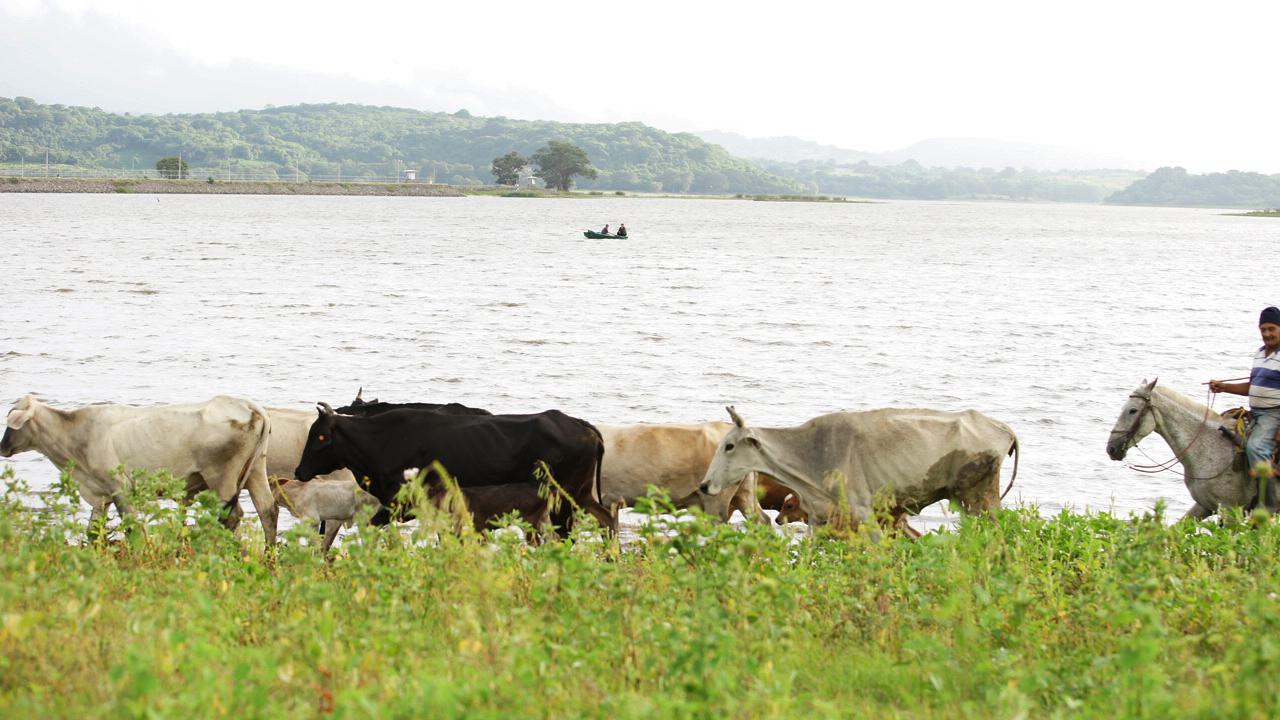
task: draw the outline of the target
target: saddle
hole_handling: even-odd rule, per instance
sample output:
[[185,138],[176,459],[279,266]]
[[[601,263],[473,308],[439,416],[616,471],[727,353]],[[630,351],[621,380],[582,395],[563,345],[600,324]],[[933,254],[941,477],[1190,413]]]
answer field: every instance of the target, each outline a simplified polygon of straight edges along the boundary
[[[1245,443],[1253,427],[1254,423],[1251,413],[1244,407],[1226,410],[1221,415],[1227,422],[1219,427],[1219,431],[1236,445],[1236,451],[1232,466],[1234,470],[1243,471],[1247,469],[1247,461],[1244,451]],[[1275,465],[1280,452],[1280,445],[1272,455],[1273,466]]]

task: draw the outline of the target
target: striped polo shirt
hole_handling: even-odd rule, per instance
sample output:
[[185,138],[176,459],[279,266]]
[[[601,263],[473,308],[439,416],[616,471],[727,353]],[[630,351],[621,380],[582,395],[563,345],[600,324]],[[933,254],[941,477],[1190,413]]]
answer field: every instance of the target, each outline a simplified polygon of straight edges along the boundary
[[1280,407],[1280,350],[1267,356],[1265,346],[1258,350],[1254,357],[1250,378],[1249,400],[1251,408],[1258,409],[1264,409]]

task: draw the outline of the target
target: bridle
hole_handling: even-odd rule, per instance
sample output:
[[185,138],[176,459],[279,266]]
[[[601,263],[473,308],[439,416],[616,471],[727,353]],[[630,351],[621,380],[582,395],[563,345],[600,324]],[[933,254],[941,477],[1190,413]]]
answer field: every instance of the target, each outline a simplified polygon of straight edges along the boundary
[[1128,430],[1113,429],[1110,434],[1114,436],[1117,434],[1123,433],[1121,448],[1129,447],[1131,442],[1133,441],[1141,424],[1142,417],[1152,408],[1150,396],[1150,391],[1145,395],[1137,392],[1131,393],[1128,397],[1144,401],[1144,405],[1134,418]]

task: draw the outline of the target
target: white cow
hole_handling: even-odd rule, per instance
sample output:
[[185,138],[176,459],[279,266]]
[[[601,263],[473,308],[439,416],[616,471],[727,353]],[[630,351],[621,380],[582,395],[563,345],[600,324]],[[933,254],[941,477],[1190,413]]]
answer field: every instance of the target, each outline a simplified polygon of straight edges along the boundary
[[275,501],[300,520],[317,525],[319,531],[323,536],[321,551],[328,552],[341,528],[354,522],[357,516],[362,514],[370,516],[382,507],[377,499],[357,487],[354,479],[342,480],[318,478],[305,483],[295,480],[280,480],[273,476],[270,481]]
[[[900,509],[915,511],[942,499],[957,500],[966,512],[991,511],[1000,504],[999,475],[1004,457],[1019,450],[1016,434],[1006,425],[973,410],[958,413],[919,409],[884,409],[865,412],[841,412],[817,417],[795,428],[749,428],[732,406],[728,409],[735,426],[725,435],[700,488],[713,496],[749,472],[765,473],[796,493],[811,525],[818,526],[840,519],[843,503],[853,524],[872,522],[878,506],[896,516]],[[1018,468],[1015,454],[1014,477]]]
[[602,502],[608,508],[618,503],[630,505],[647,494],[650,485],[665,489],[677,508],[696,506],[713,516],[727,522],[735,509],[741,512],[746,520],[768,523],[768,516],[763,513],[756,496],[756,477],[752,474],[737,478],[732,491],[710,496],[700,492],[699,486],[722,438],[733,425],[725,422],[707,422],[698,424],[654,424],[627,426],[597,425],[604,441],[605,451],[601,471]]
[[202,403],[149,407],[93,405],[70,411],[57,410],[29,395],[20,400],[8,414],[6,431],[0,442],[0,455],[7,457],[30,449],[40,452],[61,470],[74,461],[73,477],[78,483],[81,494],[91,507],[91,524],[106,512],[108,504],[114,504],[121,515],[133,512],[124,496],[133,470],[155,471],[168,470],[172,476],[185,479],[188,501],[203,489],[212,489],[228,512],[223,524],[234,531],[243,514],[238,501],[240,491],[247,488],[260,519],[268,546],[275,543],[278,513],[267,479],[265,458],[271,426],[267,412],[257,403],[223,395]]

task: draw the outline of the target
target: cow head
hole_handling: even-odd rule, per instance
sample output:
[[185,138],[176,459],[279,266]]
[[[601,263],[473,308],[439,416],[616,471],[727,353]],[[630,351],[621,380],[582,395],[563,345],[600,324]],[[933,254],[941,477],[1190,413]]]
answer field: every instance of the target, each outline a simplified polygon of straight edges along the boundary
[[1135,391],[1131,393],[1121,410],[1120,415],[1109,436],[1107,447],[1107,453],[1112,460],[1123,460],[1129,449],[1135,446],[1155,429],[1156,423],[1155,414],[1151,411],[1152,393],[1157,381],[1153,379],[1149,384],[1144,380]]
[[753,471],[767,472],[768,469],[762,461],[760,442],[733,407],[729,405],[727,409],[734,423],[722,440],[716,453],[699,488],[704,494],[716,496],[726,488],[737,484],[749,473]]
[[793,492],[788,494],[783,500],[781,509],[775,519],[776,524],[781,525],[785,525],[792,522],[808,522],[808,513],[801,507],[800,502],[799,495]]
[[0,456],[9,457],[21,452],[36,449],[34,433],[28,425],[40,404],[32,395],[27,395],[16,403],[8,414],[5,431],[0,441]]
[[336,447],[334,434],[338,416],[328,403],[318,403],[318,417],[309,430],[301,458],[294,474],[299,481],[308,482],[317,476],[333,472],[345,466]]

